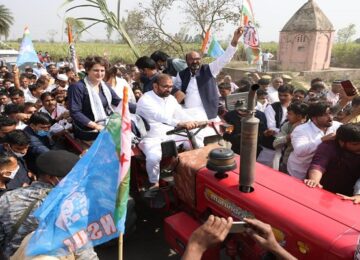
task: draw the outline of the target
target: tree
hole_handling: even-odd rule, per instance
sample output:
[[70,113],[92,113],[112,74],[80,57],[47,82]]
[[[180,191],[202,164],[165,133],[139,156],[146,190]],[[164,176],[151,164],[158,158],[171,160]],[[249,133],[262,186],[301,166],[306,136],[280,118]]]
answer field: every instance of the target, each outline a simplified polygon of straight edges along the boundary
[[9,35],[11,25],[13,24],[14,20],[14,19],[10,10],[3,5],[0,5],[0,36],[3,35],[5,36],[5,39],[7,39]]
[[146,32],[144,28],[145,26],[145,18],[143,14],[140,10],[134,10],[128,11],[126,19],[124,18],[122,19],[122,23],[126,31],[131,39],[136,43],[142,43],[144,42],[144,38],[146,38]]
[[192,26],[197,25],[199,28],[203,40],[205,35],[208,30],[215,29],[220,29],[225,23],[229,23],[236,24],[240,21],[240,17],[241,9],[240,1],[236,0],[185,0],[185,7],[184,11],[187,15],[188,21]]
[[349,24],[348,26],[338,30],[337,35],[337,42],[339,43],[346,44],[351,41],[351,39],[356,33],[356,25],[354,24]]
[[[84,0],[86,4],[81,4],[70,8],[65,11],[70,12],[71,10],[78,9],[91,8],[95,9],[99,11],[102,17],[102,19],[90,17],[82,17],[76,18],[76,20],[87,21],[91,21],[92,23],[83,29],[83,31],[87,30],[93,26],[101,23],[111,27],[120,34],[121,34],[133,52],[136,57],[140,57],[140,53],[135,46],[120,21],[120,14],[121,0],[117,0],[117,9],[116,13],[110,10],[107,5],[106,0]],[[68,4],[73,3],[78,0],[66,0],[64,4]]]
[[[128,24],[132,22],[138,24],[136,32],[142,42],[146,42],[153,49],[162,49],[173,54],[184,55],[185,49],[183,43],[193,41],[203,41],[206,31],[214,28],[219,29],[226,23],[235,23],[239,21],[240,17],[240,12],[241,6],[238,0],[186,0],[182,1],[172,0],[151,0],[149,4],[140,4],[140,8],[134,11],[133,16],[128,16],[127,20]],[[179,10],[183,10],[187,16],[187,26],[183,26],[175,35],[166,30],[166,26],[174,12]],[[195,38],[190,37],[189,32],[190,28],[194,28],[200,35],[200,40]],[[128,27],[127,32],[132,31]],[[176,2],[180,6],[175,6]],[[139,17],[141,17],[141,22]]]
[[67,17],[65,20],[66,26],[65,33],[67,34],[68,31],[67,26],[70,25],[71,27],[72,32],[74,37],[74,41],[80,41],[81,36],[83,31],[84,31],[85,26],[84,22],[75,18],[71,17]]
[[150,4],[146,6],[140,4],[140,8],[139,12],[145,17],[143,30],[144,34],[144,39],[149,45],[153,49],[159,49],[168,50],[173,53],[176,53],[182,56],[185,53],[183,43],[181,40],[170,33],[165,29],[165,22],[169,17],[168,13],[171,9],[175,0],[151,0]]

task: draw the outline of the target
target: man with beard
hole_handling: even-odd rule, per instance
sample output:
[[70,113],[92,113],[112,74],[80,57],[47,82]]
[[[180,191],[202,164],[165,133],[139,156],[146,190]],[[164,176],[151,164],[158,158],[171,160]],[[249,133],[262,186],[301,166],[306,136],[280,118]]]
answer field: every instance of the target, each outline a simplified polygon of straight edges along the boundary
[[352,200],[356,204],[360,204],[360,194],[358,189],[356,189],[355,183],[359,184],[360,173],[359,169],[360,165],[360,124],[348,124],[340,126],[336,133],[336,140],[325,142],[319,145],[313,158],[308,173],[308,177],[304,181],[305,184],[310,187],[320,187],[332,192],[344,195],[344,199]]
[[226,50],[225,53],[209,64],[205,64],[201,65],[201,55],[197,52],[193,51],[185,55],[188,68],[178,73],[175,83],[176,87],[186,94],[184,101],[184,106],[188,113],[192,115],[197,120],[209,120],[217,118],[219,98],[219,96],[215,78],[226,64],[230,61],[236,52],[238,42],[243,33],[243,28],[241,27],[235,30],[231,43]]
[[[192,120],[184,111],[173,96],[170,94],[173,87],[173,82],[171,76],[164,74],[159,74],[156,79],[153,85],[153,90],[147,92],[138,100],[136,113],[145,119],[150,124],[150,129],[139,145],[140,148],[146,156],[146,169],[148,174],[150,185],[149,190],[155,190],[159,188],[160,163],[162,155],[161,146],[161,142],[172,140],[184,140],[184,137],[166,135],[166,132],[174,129],[174,127],[183,127],[187,129],[192,129],[197,127],[197,123]],[[183,142],[178,142],[177,145],[179,145]]]
[[287,169],[290,175],[302,180],[305,179],[309,167],[317,148],[322,142],[327,141],[334,140],[336,136],[336,131],[342,123],[333,121],[333,117],[330,111],[330,105],[326,102],[319,102],[310,105],[308,109],[308,116],[310,120],[306,123],[300,125],[295,128],[291,135],[291,143],[294,149],[290,155],[288,160]]

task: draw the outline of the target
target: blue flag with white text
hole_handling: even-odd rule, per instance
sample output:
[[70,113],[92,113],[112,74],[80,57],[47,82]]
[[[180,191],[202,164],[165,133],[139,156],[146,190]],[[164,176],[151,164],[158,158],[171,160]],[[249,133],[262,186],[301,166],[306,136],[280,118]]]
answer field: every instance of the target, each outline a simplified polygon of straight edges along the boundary
[[23,39],[21,45],[17,59],[16,65],[19,66],[20,66],[25,63],[31,62],[32,63],[38,63],[40,62],[38,58],[37,54],[33,46],[30,34],[28,27],[26,27],[24,31]]
[[[46,254],[58,256],[98,245],[119,236],[119,233],[124,233],[124,224],[126,216],[126,203],[125,209],[118,222],[115,221],[114,213],[115,209],[118,187],[118,181],[120,168],[118,148],[121,119],[119,114],[111,119],[108,125],[99,135],[88,151],[79,161],[70,172],[50,193],[46,199],[35,213],[35,217],[39,220],[39,225],[31,239],[27,248],[26,254],[30,256]],[[125,185],[127,189],[124,196],[127,200],[129,185]],[[125,178],[122,182],[129,182],[129,178]]]

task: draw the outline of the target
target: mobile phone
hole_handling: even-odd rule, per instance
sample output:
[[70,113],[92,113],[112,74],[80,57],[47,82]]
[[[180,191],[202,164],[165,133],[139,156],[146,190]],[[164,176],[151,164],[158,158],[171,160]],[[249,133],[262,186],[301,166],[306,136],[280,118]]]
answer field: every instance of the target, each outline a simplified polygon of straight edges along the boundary
[[347,96],[353,96],[357,94],[357,90],[350,80],[343,80],[345,81],[341,81],[341,85]]
[[230,229],[229,233],[240,233],[244,232],[247,226],[247,223],[243,221],[234,221],[231,228]]

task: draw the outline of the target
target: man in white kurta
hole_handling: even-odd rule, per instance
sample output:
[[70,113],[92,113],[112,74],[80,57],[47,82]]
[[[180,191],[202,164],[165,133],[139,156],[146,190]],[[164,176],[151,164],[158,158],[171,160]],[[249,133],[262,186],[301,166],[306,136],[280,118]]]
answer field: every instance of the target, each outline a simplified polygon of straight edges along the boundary
[[279,101],[278,90],[279,87],[283,85],[283,79],[280,77],[275,77],[272,81],[271,85],[267,88],[268,98],[270,104],[274,103]]
[[307,123],[297,126],[291,134],[291,143],[294,149],[291,153],[288,160],[287,168],[290,175],[302,180],[306,178],[307,172],[318,145],[324,141],[335,139],[336,131],[342,123],[335,121],[333,121],[329,105],[323,102],[309,105],[308,116],[310,119]]
[[[239,26],[235,31],[231,41],[224,53],[215,60],[209,64],[201,65],[201,56],[198,52],[192,51],[186,55],[186,60],[188,68],[181,72],[178,73],[174,83],[175,86],[186,94],[184,101],[184,107],[187,113],[192,116],[194,120],[203,121],[211,120],[217,122],[221,121],[217,115],[219,95],[217,90],[216,77],[224,67],[224,66],[230,62],[237,50],[238,42],[243,33],[243,29]],[[202,145],[204,137],[216,134],[212,128],[208,127],[201,131],[196,138],[201,146]],[[213,102],[204,103],[208,98],[204,97],[206,93],[208,96],[210,92],[212,96],[217,94],[217,98],[212,99]],[[204,85],[200,86],[199,83],[199,78],[208,78],[206,77],[211,76],[207,82],[203,82]],[[190,78],[188,82],[183,80],[181,75],[185,71]],[[204,75],[205,67],[209,66],[209,72],[205,73],[210,75]],[[181,87],[186,82],[186,91]],[[210,110],[215,110],[216,113],[209,113]],[[205,93],[200,91],[206,88]]]
[[[191,52],[186,55],[186,61],[190,70],[192,75],[187,87],[186,92],[186,96],[184,102],[184,107],[188,113],[197,118],[195,119],[204,121],[216,119],[216,116],[212,118],[208,118],[204,105],[200,96],[198,83],[195,76],[196,72],[200,70],[201,64],[201,55],[197,52]],[[228,46],[224,53],[215,60],[209,64],[210,71],[214,79],[226,65],[230,62],[237,50],[237,45],[240,38],[243,32],[243,28],[239,28],[235,31],[231,42]],[[181,90],[182,81],[178,72],[174,85]]]
[[184,127],[187,129],[194,129],[197,125],[187,113],[183,110],[174,97],[170,94],[173,84],[171,76],[164,74],[159,74],[153,86],[153,90],[147,92],[138,100],[136,113],[144,118],[150,124],[150,129],[144,139],[140,142],[139,146],[146,156],[146,167],[150,183],[153,185],[149,188],[158,187],[160,171],[160,163],[162,155],[161,146],[161,142],[169,140],[182,140],[176,144],[179,145],[184,141],[185,137],[166,135],[166,132],[174,129],[174,127]]

